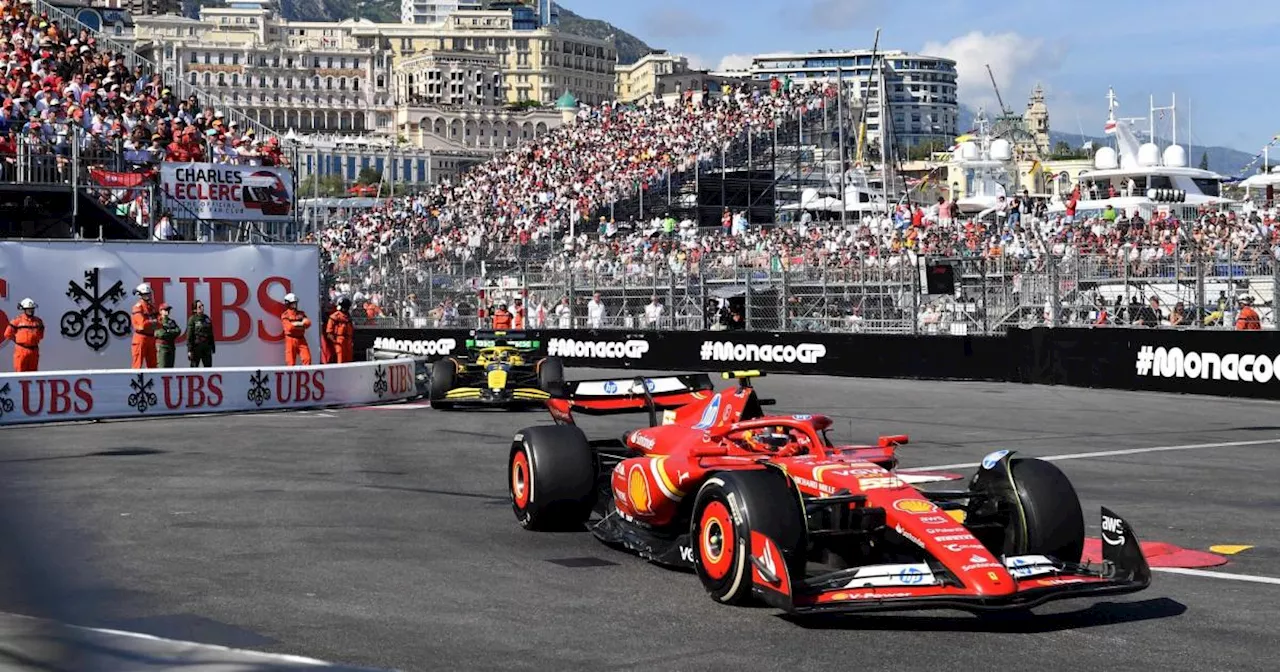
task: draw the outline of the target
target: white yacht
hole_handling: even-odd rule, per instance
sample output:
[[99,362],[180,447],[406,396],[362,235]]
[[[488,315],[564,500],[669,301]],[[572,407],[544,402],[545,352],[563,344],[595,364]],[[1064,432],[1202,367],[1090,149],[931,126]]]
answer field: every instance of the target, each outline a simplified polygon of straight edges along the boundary
[[963,195],[955,200],[960,211],[965,214],[982,213],[996,208],[1000,198],[1012,194],[1016,175],[1013,159],[1013,147],[1009,140],[992,137],[985,113],[980,111],[976,119],[977,131],[975,138],[961,142],[953,154],[952,163],[964,172],[966,188]]
[[1244,201],[1257,204],[1275,201],[1275,192],[1280,189],[1280,165],[1266,171],[1257,173],[1239,182],[1235,186],[1244,190]]
[[[1118,213],[1127,215],[1137,212],[1148,218],[1155,213],[1172,214],[1183,220],[1194,219],[1202,206],[1218,208],[1231,204],[1231,200],[1221,196],[1221,187],[1226,177],[1212,171],[1188,167],[1186,149],[1174,142],[1162,150],[1155,140],[1141,144],[1130,120],[1116,118],[1118,104],[1113,90],[1108,90],[1109,116],[1104,132],[1116,137],[1116,147],[1105,146],[1098,149],[1093,158],[1094,170],[1082,171],[1078,177],[1079,199],[1076,205],[1076,217],[1096,216],[1110,206]],[[1074,187],[1064,184],[1065,178],[1052,181],[1053,196],[1048,211],[1052,213],[1063,213]]]

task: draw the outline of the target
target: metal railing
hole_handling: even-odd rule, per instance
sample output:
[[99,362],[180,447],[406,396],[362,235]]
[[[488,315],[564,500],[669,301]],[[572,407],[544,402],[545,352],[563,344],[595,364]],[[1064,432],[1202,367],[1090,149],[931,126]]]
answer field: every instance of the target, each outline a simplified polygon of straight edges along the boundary
[[[1241,298],[1249,295],[1266,328],[1275,328],[1274,304],[1280,293],[1280,267],[1267,251],[1252,249],[1198,265],[1175,260],[1136,262],[1112,254],[1047,258],[981,257],[929,258],[928,262],[952,264],[957,282],[955,295],[923,294],[921,267],[926,258],[910,254],[855,258],[849,263],[813,263],[805,259],[704,257],[702,262],[623,263],[591,271],[568,267],[563,257],[524,261],[496,271],[475,261],[403,265],[350,262],[330,274],[329,286],[363,303],[373,301],[378,307],[366,322],[405,327],[486,327],[480,311],[498,303],[525,302],[529,327],[712,329],[974,335],[1002,333],[1010,327],[1138,325],[1185,329],[1233,329]],[[567,298],[570,311],[566,319],[555,308]],[[646,310],[655,298],[662,311]],[[602,309],[590,305],[598,293]]]

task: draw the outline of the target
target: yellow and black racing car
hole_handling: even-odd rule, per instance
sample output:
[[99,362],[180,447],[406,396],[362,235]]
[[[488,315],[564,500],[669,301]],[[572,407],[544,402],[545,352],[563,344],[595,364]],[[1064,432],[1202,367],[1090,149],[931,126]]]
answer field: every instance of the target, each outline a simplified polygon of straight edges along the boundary
[[562,388],[564,383],[563,361],[555,357],[536,359],[539,341],[527,339],[523,333],[498,331],[494,332],[473,332],[466,343],[466,355],[438,360],[432,364],[429,397],[433,408],[444,409],[466,406],[491,406],[507,408],[544,405],[546,400]]

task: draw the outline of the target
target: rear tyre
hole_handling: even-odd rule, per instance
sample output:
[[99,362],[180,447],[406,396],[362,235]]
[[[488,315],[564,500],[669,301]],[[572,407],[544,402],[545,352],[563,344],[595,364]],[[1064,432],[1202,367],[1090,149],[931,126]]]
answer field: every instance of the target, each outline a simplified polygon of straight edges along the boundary
[[553,396],[560,396],[565,385],[563,360],[557,357],[549,357],[541,361],[537,374],[539,388]]
[[580,529],[590,516],[595,500],[597,481],[596,459],[587,438],[580,428],[572,425],[528,427],[516,435],[509,457],[508,470],[508,487],[515,515],[522,526],[530,530],[551,531]]
[[433,408],[444,409],[449,407],[449,403],[445,401],[448,392],[453,389],[455,384],[456,364],[452,358],[445,358],[434,362],[431,366],[431,372],[429,390],[429,399]]
[[1037,459],[1012,459],[997,465],[994,469],[980,471],[971,484],[971,489],[991,494],[989,503],[970,513],[965,522],[972,525],[980,525],[984,522],[1002,521],[1003,525],[996,530],[974,532],[994,554],[1007,556],[1032,554],[1049,556],[1067,562],[1079,562],[1082,556],[1085,533],[1084,519],[1078,496],[1066,475],[1052,463]]
[[712,475],[699,490],[694,502],[690,534],[696,572],[704,587],[714,600],[727,604],[742,605],[751,602],[753,583],[750,556],[760,554],[764,550],[751,547],[751,531],[757,531],[772,539],[778,546],[793,582],[804,574],[807,539],[806,525],[799,492],[785,475],[773,469],[756,471],[722,472]]

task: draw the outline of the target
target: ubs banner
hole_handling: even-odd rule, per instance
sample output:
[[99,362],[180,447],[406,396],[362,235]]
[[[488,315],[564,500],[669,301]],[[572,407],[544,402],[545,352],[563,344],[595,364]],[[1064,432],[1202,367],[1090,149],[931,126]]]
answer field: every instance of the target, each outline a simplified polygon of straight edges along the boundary
[[[40,346],[40,369],[46,371],[125,369],[131,367],[131,309],[138,299],[133,290],[144,281],[151,284],[156,305],[173,304],[172,317],[184,331],[179,342],[178,366],[186,365],[185,333],[193,302],[199,299],[212,322],[216,344],[214,363],[219,366],[270,366],[284,364],[283,326],[280,320],[285,293],[294,292],[313,323],[307,334],[314,356],[318,359],[320,327],[319,251],[308,245],[260,245],[50,240],[46,241],[0,241],[0,328],[19,313],[18,302],[29,296],[39,305],[35,313],[45,322],[45,337]],[[0,343],[0,372],[13,371],[13,344]]]
[[1029,383],[1280,399],[1280,331],[1181,331],[1133,328],[1061,329],[1037,328],[1009,331],[1010,350],[1022,357],[1019,379]]
[[[1011,371],[1004,337],[920,337],[896,335],[745,332],[714,331],[692,332],[542,330],[523,332],[528,340],[535,341],[538,355],[563,357],[572,366],[685,371],[720,371],[749,368],[769,372],[874,377],[931,378],[978,380],[1006,380]],[[356,332],[356,350],[378,349],[433,359],[466,353],[467,330],[361,329]]]

